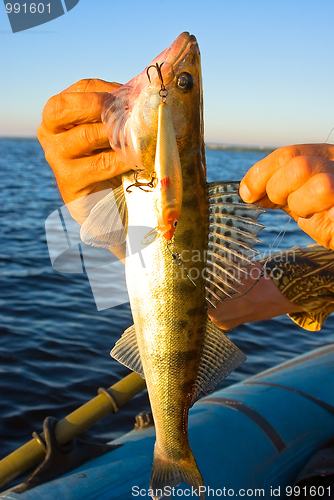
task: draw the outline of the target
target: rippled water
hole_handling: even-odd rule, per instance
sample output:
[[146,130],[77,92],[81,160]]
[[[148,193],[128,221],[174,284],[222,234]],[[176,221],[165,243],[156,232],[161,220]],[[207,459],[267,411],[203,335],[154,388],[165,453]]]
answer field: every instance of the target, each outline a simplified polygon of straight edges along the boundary
[[[1,194],[0,215],[1,248],[0,252],[1,294],[0,390],[1,406],[0,434],[1,438],[0,459],[30,439],[34,430],[40,431],[44,418],[50,414],[60,419],[95,395],[99,386],[108,387],[129,372],[109,356],[110,349],[121,334],[132,322],[128,304],[101,311],[97,310],[86,274],[62,274],[52,269],[48,252],[44,227],[46,218],[63,204],[52,172],[45,160],[39,142],[19,140],[0,140]],[[268,321],[244,325],[233,330],[229,336],[247,354],[248,360],[221,385],[227,385],[319,345],[334,340],[333,330],[334,318],[330,318],[319,333],[309,333],[299,328],[285,316]],[[266,155],[260,152],[207,150],[208,180],[239,180],[251,165]],[[295,245],[304,246],[312,242],[284,213],[269,211],[260,218],[269,227],[260,234],[264,242],[256,247],[264,253],[272,245],[281,229],[286,232],[279,249],[288,248]],[[148,407],[146,394],[136,397],[117,414],[107,417],[85,434],[85,439],[94,436],[98,442],[114,438],[132,428],[135,414]]]

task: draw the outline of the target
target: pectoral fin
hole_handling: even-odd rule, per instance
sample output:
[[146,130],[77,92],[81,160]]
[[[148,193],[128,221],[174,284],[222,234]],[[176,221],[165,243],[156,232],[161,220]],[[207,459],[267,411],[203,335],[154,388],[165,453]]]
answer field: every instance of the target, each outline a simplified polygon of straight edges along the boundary
[[93,208],[81,228],[80,235],[83,242],[95,246],[109,247],[112,246],[118,246],[125,242],[126,238],[128,221],[127,209],[123,187],[119,186],[118,188],[114,189],[98,203]]

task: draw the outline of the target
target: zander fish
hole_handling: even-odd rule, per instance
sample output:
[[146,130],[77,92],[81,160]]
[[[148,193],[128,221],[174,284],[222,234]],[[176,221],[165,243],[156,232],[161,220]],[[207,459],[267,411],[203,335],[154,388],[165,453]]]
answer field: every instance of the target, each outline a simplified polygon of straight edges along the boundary
[[211,392],[218,383],[245,360],[245,356],[207,316],[207,309],[234,293],[239,281],[238,274],[256,253],[252,248],[262,227],[256,220],[262,210],[255,206],[244,204],[238,196],[238,182],[221,182],[207,183],[203,131],[200,55],[196,37],[183,32],[171,46],[159,55],[144,72],[109,95],[103,117],[111,146],[132,170],[124,175],[122,185],[109,194],[95,206],[82,227],[81,236],[86,243],[109,247],[122,244],[132,228],[147,227],[135,245],[141,245],[143,262],[133,256],[126,259],[126,280],[134,322],[124,333],[111,352],[114,358],[145,377],[156,430],[156,440],[150,487],[153,498],[162,498],[165,485],[172,487],[184,482],[196,489],[204,483],[189,444],[187,430],[189,409],[201,395]]

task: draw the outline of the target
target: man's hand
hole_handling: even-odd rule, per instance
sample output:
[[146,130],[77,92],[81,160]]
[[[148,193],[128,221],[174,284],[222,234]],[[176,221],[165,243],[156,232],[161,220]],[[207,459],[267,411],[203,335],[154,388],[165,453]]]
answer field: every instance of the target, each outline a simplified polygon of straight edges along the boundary
[[[123,173],[129,169],[110,147],[101,119],[102,108],[108,94],[121,85],[96,79],[79,81],[59,94],[50,98],[43,111],[43,120],[37,131],[38,138],[45,152],[45,157],[55,174],[58,186],[65,203],[69,203],[80,198],[99,191],[116,187],[120,184],[119,174]],[[75,210],[75,217],[81,224],[87,215],[87,207],[82,212]]]
[[334,248],[334,146],[329,144],[310,144],[284,147],[275,151],[265,158],[254,165],[247,173],[241,183],[240,194],[245,202],[254,203],[264,207],[273,208],[280,208],[296,220],[300,228],[320,244],[327,248]]

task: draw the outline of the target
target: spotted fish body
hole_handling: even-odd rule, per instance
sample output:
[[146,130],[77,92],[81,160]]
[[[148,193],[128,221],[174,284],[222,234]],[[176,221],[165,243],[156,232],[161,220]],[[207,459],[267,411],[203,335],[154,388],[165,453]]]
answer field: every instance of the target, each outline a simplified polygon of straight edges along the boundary
[[[158,130],[161,80],[151,67],[149,80],[146,71],[111,95],[103,116],[111,145],[134,170],[124,175],[120,193],[109,195],[96,206],[82,227],[82,240],[93,245],[109,246],[115,243],[113,235],[115,207],[123,214],[121,198],[125,196],[126,216],[121,214],[122,224],[130,229],[123,234],[129,236],[131,227],[153,227],[153,241],[143,234],[135,244],[141,246],[141,252],[126,259],[126,279],[134,325],[126,330],[111,352],[116,359],[145,377],[156,429],[156,440],[150,487],[154,498],[161,498],[164,486],[176,486],[182,481],[197,489],[204,482],[189,445],[187,429],[189,408],[201,394],[211,392],[216,384],[244,361],[245,357],[208,318],[206,308],[227,296],[235,283],[229,267],[235,269],[254,255],[252,246],[257,240],[255,236],[262,226],[254,221],[262,210],[243,204],[238,196],[238,183],[206,183],[205,157],[203,136],[202,93],[199,49],[194,36],[184,33],[151,64],[162,63],[161,69],[164,85],[168,92],[166,103],[169,107],[177,144],[177,153],[173,141],[164,146],[173,158],[178,154],[180,159],[179,168],[174,161],[162,165],[156,154],[160,147]],[[181,195],[182,206],[169,242],[161,228],[161,211],[177,204]],[[161,181],[163,176],[163,186],[167,191],[161,196]],[[153,178],[152,187],[146,187]]]
[[[152,490],[162,489],[167,484],[173,486],[182,481],[189,482],[197,487],[203,482],[189,446],[187,431],[188,411],[195,397],[197,376],[203,345],[206,320],[206,309],[203,279],[204,259],[191,263],[191,273],[196,279],[196,287],[184,274],[183,269],[173,263],[173,259],[163,236],[158,236],[152,244],[147,248],[145,258],[145,268],[141,267],[135,259],[127,259],[126,266],[127,283],[139,350],[146,381],[156,429],[156,440],[151,485]],[[198,135],[193,135],[179,152],[182,160],[183,200],[181,215],[174,236],[174,247],[181,255],[184,250],[195,249],[203,256],[207,243],[207,207],[205,201],[205,178],[202,166],[200,149],[194,145],[202,138]],[[129,226],[139,226],[143,219],[154,227],[158,224],[154,216],[154,196],[138,190],[126,195],[129,217]],[[201,116],[195,116],[199,122]],[[143,210],[138,211],[139,205]]]

